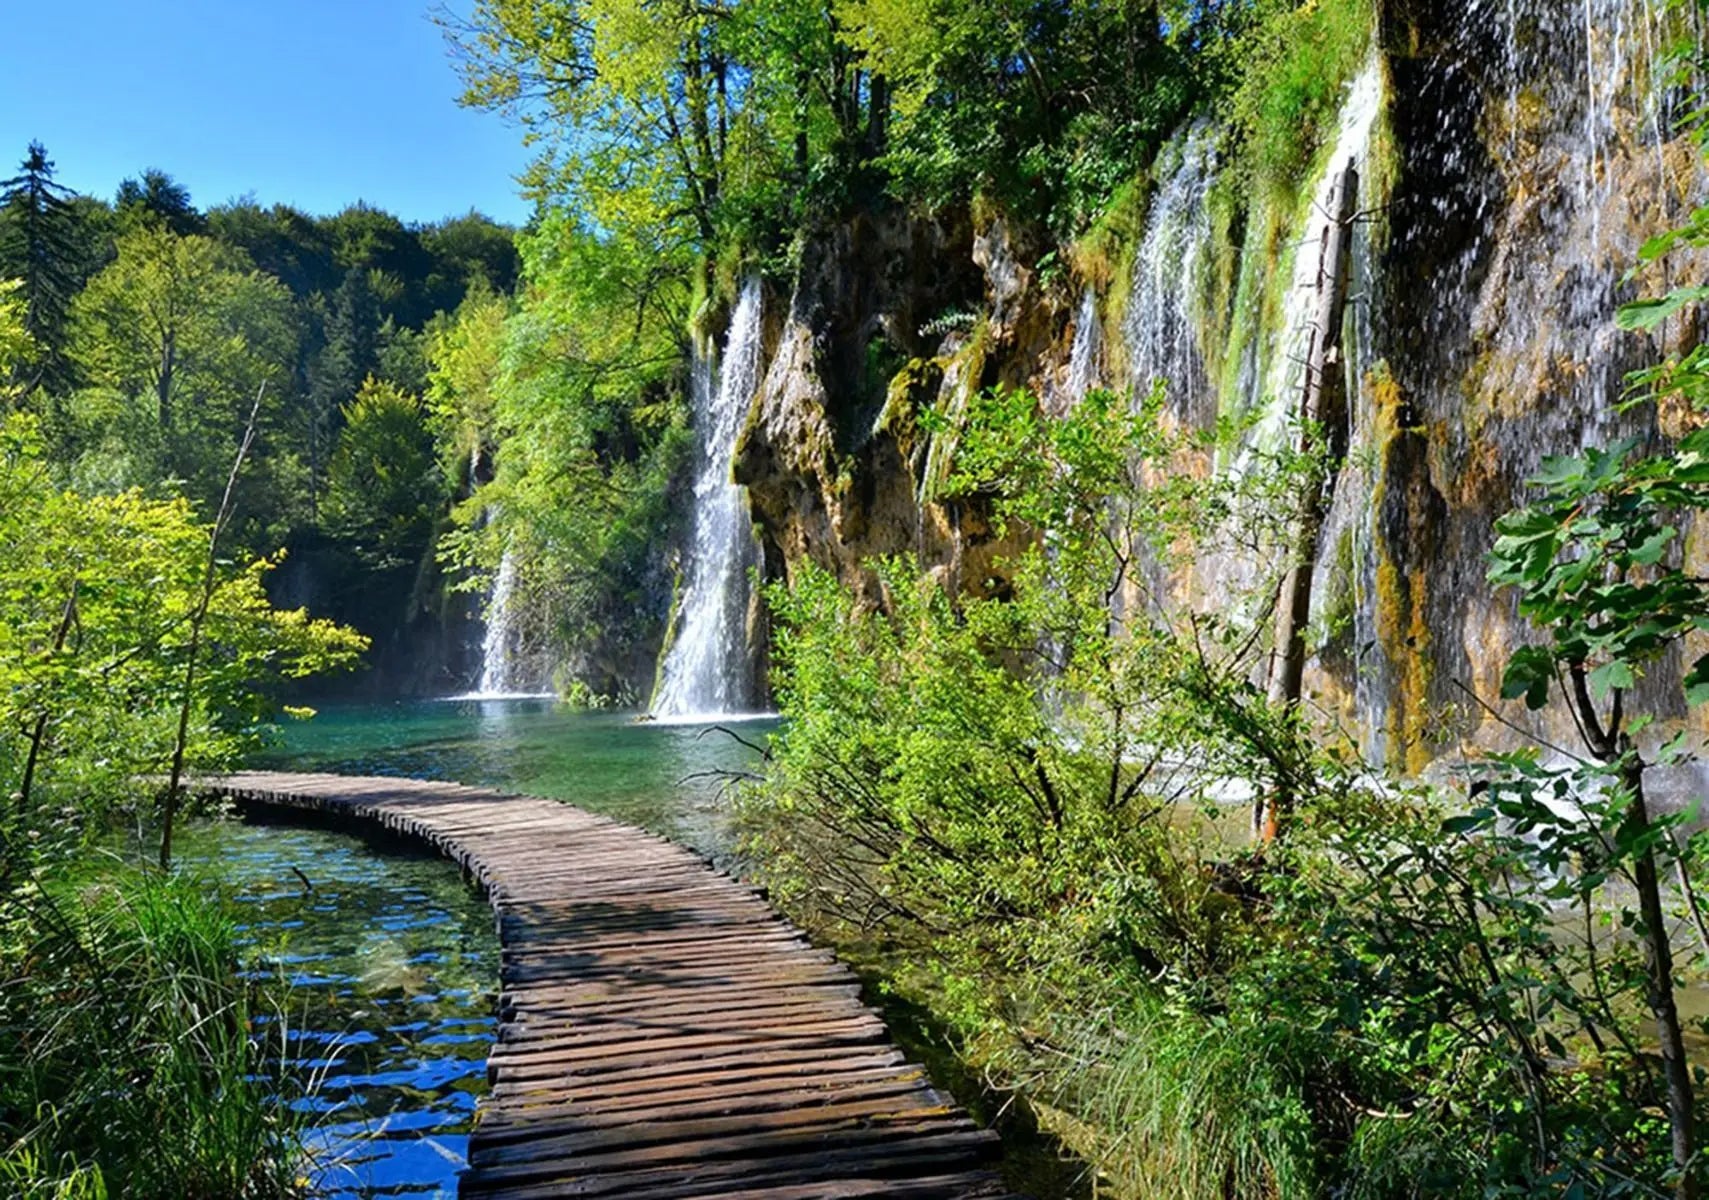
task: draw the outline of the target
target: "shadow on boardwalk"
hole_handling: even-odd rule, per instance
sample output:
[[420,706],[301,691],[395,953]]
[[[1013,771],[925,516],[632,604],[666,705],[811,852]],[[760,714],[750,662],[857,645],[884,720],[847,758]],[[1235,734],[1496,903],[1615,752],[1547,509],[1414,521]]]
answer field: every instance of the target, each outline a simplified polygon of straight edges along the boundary
[[990,1165],[999,1154],[995,1136],[979,1128],[895,1048],[880,1018],[861,1003],[858,981],[833,956],[810,945],[750,888],[717,872],[691,852],[644,832],[554,801],[453,785],[388,778],[244,772],[201,785],[242,804],[308,810],[353,826],[368,824],[430,843],[480,880],[497,914],[502,951],[498,1033],[488,1061],[491,1092],[483,1101],[460,1194],[469,1197],[621,1197],[643,1200],[716,1196],[771,1200],[880,1196],[912,1198],[997,1197],[1008,1193]]

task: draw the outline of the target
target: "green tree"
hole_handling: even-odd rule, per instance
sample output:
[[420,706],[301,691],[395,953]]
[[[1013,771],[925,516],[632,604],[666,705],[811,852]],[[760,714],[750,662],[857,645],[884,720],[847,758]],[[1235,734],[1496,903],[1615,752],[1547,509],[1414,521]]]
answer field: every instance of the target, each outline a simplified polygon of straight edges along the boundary
[[[22,282],[0,280],[0,379],[11,380],[21,375],[36,353],[35,344],[26,327],[26,304],[19,294]],[[0,415],[4,415],[23,393],[23,384],[0,384]]]
[[[518,557],[532,618],[545,624],[558,645],[576,647],[569,670],[601,696],[631,695],[652,673],[671,591],[666,557],[672,518],[671,488],[691,444],[682,392],[682,341],[690,295],[684,254],[617,233],[597,237],[556,212],[522,242],[529,298],[513,316],[500,299],[475,296],[435,338],[429,398],[448,476],[467,471],[481,487],[456,511],[460,528],[444,544],[446,559],[474,580],[495,568],[507,546]],[[478,450],[480,468],[468,470]]]
[[324,518],[327,529],[351,545],[370,572],[387,573],[418,566],[426,556],[445,492],[421,403],[391,383],[369,377],[343,412],[343,428],[329,466]]
[[[284,1006],[240,974],[240,943],[229,915],[201,884],[182,878],[137,879],[108,869],[99,891],[90,890],[91,860],[80,844],[109,836],[115,817],[144,818],[184,731],[184,765],[197,772],[229,769],[258,744],[273,716],[277,681],[351,665],[366,643],[347,630],[269,605],[263,584],[271,561],[223,557],[209,565],[210,533],[185,499],[152,500],[135,491],[92,497],[59,486],[33,415],[0,416],[0,823],[0,1174],[9,1194],[58,1197],[124,1195],[290,1196],[301,1150],[267,1080],[275,1053],[252,1035],[251,1018]],[[199,643],[200,668],[186,697],[187,661]],[[0,348],[14,344],[13,327],[0,313]]]
[[[48,797],[72,805],[113,803],[136,794],[146,777],[164,771],[174,741],[191,617],[200,602],[209,534],[185,499],[151,500],[136,491],[90,497],[55,486],[33,420],[12,417],[0,430],[0,772],[16,818],[29,826]],[[222,562],[208,609],[205,650],[193,702],[188,763],[203,768],[229,762],[253,740],[270,712],[264,680],[350,664],[362,639],[298,612],[275,612],[267,602],[263,585],[269,559]]]
[[454,489],[465,497],[489,477],[498,439],[496,418],[507,323],[513,305],[507,299],[484,289],[473,288],[452,317],[439,321],[428,331],[425,352],[430,367],[426,401],[444,475],[458,486]]
[[70,189],[54,181],[54,165],[40,142],[32,142],[18,175],[0,183],[0,277],[21,280],[25,327],[39,350],[29,361],[18,360],[15,370],[28,369],[28,376],[13,379],[31,389],[41,385],[58,392],[69,386],[72,376],[66,350],[70,304],[83,282],[84,255],[78,237],[78,219]]
[[426,300],[436,311],[453,312],[470,289],[483,289],[507,295],[515,288],[520,270],[520,259],[512,231],[475,212],[421,229],[420,238],[423,249],[433,264],[422,285]]
[[[72,352],[92,388],[73,405],[80,451],[106,456],[117,464],[108,476],[122,486],[178,477],[204,505],[216,501],[251,402],[264,382],[287,379],[296,354],[297,327],[291,297],[278,281],[255,270],[241,252],[200,236],[180,236],[160,225],[145,225],[119,238],[117,258],[76,297]],[[272,425],[276,399],[263,416]]]
[[160,169],[151,168],[143,171],[139,178],[127,178],[121,182],[116,192],[114,206],[122,227],[130,229],[146,225],[162,227],[180,236],[203,233],[205,220],[192,202],[187,188]]
[[[1503,695],[1541,709],[1558,682],[1592,761],[1582,771],[1555,773],[1515,761],[1515,775],[1497,788],[1497,803],[1482,814],[1490,821],[1503,816],[1540,831],[1539,866],[1560,874],[1556,888],[1588,903],[1614,904],[1645,947],[1642,993],[1657,1027],[1678,1194],[1684,1200],[1698,1193],[1696,1096],[1675,989],[1676,955],[1663,880],[1667,868],[1697,856],[1689,838],[1683,851],[1674,837],[1686,814],[1657,814],[1646,792],[1645,770],[1651,764],[1635,739],[1656,715],[1633,710],[1631,700],[1638,678],[1695,631],[1709,629],[1709,589],[1675,559],[1682,514],[1709,511],[1709,430],[1685,438],[1673,455],[1634,459],[1634,443],[1546,461],[1535,500],[1500,520],[1490,579],[1518,591],[1520,612],[1547,632],[1549,641],[1517,650],[1504,675]],[[1685,674],[1684,698],[1695,705],[1709,699],[1709,653],[1698,657]],[[1606,886],[1615,877],[1630,885],[1633,902],[1620,904]],[[1677,761],[1681,741],[1663,748],[1663,761]],[[1562,814],[1559,802],[1570,795],[1575,812]]]
[[551,147],[531,178],[537,192],[561,181],[590,220],[604,228],[656,228],[682,218],[704,243],[713,238],[739,90],[718,33],[735,5],[674,0],[659,6],[631,0],[554,0],[546,5],[506,0],[479,0],[467,22],[441,14],[440,23],[455,40],[465,81],[464,103],[505,111]]
[[300,299],[337,287],[341,274],[334,264],[332,239],[324,223],[297,209],[279,204],[266,209],[252,202],[242,201],[214,208],[207,213],[207,234],[217,242],[243,250],[259,269],[281,280]]
[[316,297],[322,344],[308,365],[304,417],[310,478],[310,520],[318,520],[326,467],[338,437],[341,409],[353,401],[362,383],[378,366],[382,317],[368,268],[353,266],[347,269],[336,291]]

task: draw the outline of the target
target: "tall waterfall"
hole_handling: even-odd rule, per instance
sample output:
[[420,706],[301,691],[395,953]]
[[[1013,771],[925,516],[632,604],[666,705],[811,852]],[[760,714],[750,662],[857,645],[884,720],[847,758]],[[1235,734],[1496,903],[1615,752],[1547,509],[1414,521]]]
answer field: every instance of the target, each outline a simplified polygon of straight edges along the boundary
[[[1388,750],[1416,768],[1441,740],[1441,712],[1467,707],[1452,735],[1473,744],[1512,745],[1517,734],[1465,698],[1499,696],[1501,665],[1532,632],[1485,580],[1491,519],[1513,503],[1543,457],[1656,432],[1651,408],[1620,409],[1627,371],[1653,360],[1654,345],[1615,328],[1617,305],[1660,281],[1627,282],[1644,239],[1673,223],[1703,187],[1701,156],[1676,142],[1667,89],[1654,86],[1658,48],[1671,39],[1666,8],[1649,0],[1479,0],[1441,10],[1434,54],[1396,62],[1398,186],[1390,204],[1388,260],[1402,270],[1376,282],[1377,350],[1392,370],[1388,403],[1373,410],[1384,433],[1370,479],[1369,552],[1357,568],[1372,585],[1356,612],[1355,638],[1375,649],[1359,682]],[[1678,684],[1674,666],[1662,665],[1639,681],[1640,704]],[[1577,732],[1557,725],[1541,732],[1570,743]]]
[[476,695],[494,697],[511,694],[516,691],[513,637],[512,604],[517,572],[514,554],[508,546],[504,552],[488,603],[482,651],[482,670]]
[[[1341,111],[1336,139],[1314,184],[1304,223],[1295,236],[1291,276],[1285,298],[1282,326],[1266,353],[1267,367],[1262,377],[1263,395],[1249,398],[1264,407],[1254,439],[1257,444],[1272,448],[1296,413],[1304,390],[1307,359],[1317,315],[1316,281],[1320,267],[1318,249],[1335,217],[1330,206],[1343,171],[1350,162],[1365,179],[1373,132],[1383,105],[1383,79],[1380,65],[1374,58],[1351,83]],[[1355,245],[1355,260],[1362,258]],[[1356,297],[1355,308],[1365,300]]]
[[750,600],[749,569],[757,564],[757,548],[743,488],[731,481],[734,447],[760,379],[763,293],[758,279],[749,279],[743,287],[731,319],[725,349],[715,385],[711,363],[696,361],[692,389],[699,443],[694,498],[694,525],[676,631],[652,707],[653,716],[667,718],[746,712],[758,707],[755,667],[747,629]]
[[1164,381],[1170,409],[1181,421],[1198,424],[1215,418],[1215,401],[1197,339],[1202,323],[1192,307],[1192,298],[1201,294],[1198,275],[1211,232],[1206,200],[1215,178],[1216,135],[1208,121],[1195,124],[1179,144],[1179,159],[1154,196],[1142,243],[1137,254],[1123,332],[1128,349],[1136,395],[1145,395],[1158,380]]
[[[1443,227],[1471,230],[1431,283],[1424,319],[1431,340],[1416,382],[1420,394],[1439,393],[1435,381],[1476,374],[1476,408],[1497,420],[1490,430],[1515,479],[1530,473],[1543,455],[1569,452],[1637,432],[1612,403],[1643,349],[1613,326],[1614,310],[1632,291],[1620,282],[1645,238],[1667,226],[1701,171],[1701,156],[1667,152],[1674,134],[1669,89],[1656,86],[1651,74],[1666,33],[1664,7],[1649,0],[1509,0],[1469,5],[1452,26],[1453,42],[1422,80],[1420,105],[1437,110],[1406,167],[1437,170],[1429,216],[1403,232],[1402,252],[1424,256]],[[1464,152],[1469,134],[1485,131],[1482,164]],[[1464,405],[1465,396],[1439,394],[1440,409]],[[1488,97],[1482,110],[1468,109],[1466,95]],[[1516,437],[1509,445],[1503,426],[1512,420]]]

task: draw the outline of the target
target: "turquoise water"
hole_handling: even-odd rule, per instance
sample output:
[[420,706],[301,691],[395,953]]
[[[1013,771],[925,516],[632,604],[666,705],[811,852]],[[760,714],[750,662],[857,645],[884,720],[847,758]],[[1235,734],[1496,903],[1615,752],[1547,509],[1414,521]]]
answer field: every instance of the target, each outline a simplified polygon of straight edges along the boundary
[[756,772],[762,763],[759,753],[734,738],[762,745],[776,721],[741,721],[727,726],[728,733],[698,725],[671,725],[637,720],[635,713],[575,710],[546,699],[427,701],[326,707],[309,720],[286,722],[276,747],[261,764],[283,768],[452,780],[565,800],[663,834],[717,859],[728,859],[733,848],[727,792],[733,779]]
[[[189,822],[178,837],[180,866],[218,879],[239,908],[254,972],[290,981],[288,1093],[308,1121],[316,1195],[341,1200],[454,1198],[476,1102],[485,1089],[485,1057],[493,1034],[498,951],[490,909],[450,862],[400,841],[375,842],[322,828],[231,820]],[[727,735],[697,727],[637,722],[634,714],[575,711],[547,700],[511,699],[328,707],[309,720],[291,722],[257,766],[445,779],[564,799],[675,838],[719,860],[732,856],[726,792],[733,779],[759,765],[759,754]],[[773,725],[743,721],[730,731],[758,744]]]
[[[186,854],[201,855],[252,896],[256,945],[273,948],[272,969],[291,974],[312,1004],[299,1040],[299,1073],[324,1075],[315,1106],[315,1143],[338,1162],[320,1173],[322,1193],[348,1200],[453,1196],[475,1102],[482,1091],[498,962],[487,908],[449,863],[323,831],[227,824],[198,828]],[[259,765],[288,769],[445,779],[562,799],[672,837],[731,867],[736,866],[728,799],[731,781],[756,771],[775,720],[730,724],[729,732],[637,721],[634,713],[576,711],[543,699],[505,699],[329,706],[310,720],[290,723]],[[1080,1168],[1059,1163],[1054,1145],[1006,1135],[1007,1169],[1024,1191],[1041,1196],[1078,1195]],[[915,1053],[944,1064],[944,1047],[905,1010],[886,1013]],[[308,873],[315,888],[306,894],[291,866]]]
[[283,979],[291,984],[284,1019],[288,1051],[282,1091],[310,1126],[305,1141],[316,1195],[341,1200],[399,1197],[452,1200],[477,1099],[485,1090],[485,1057],[491,1041],[498,951],[490,909],[450,862],[400,846],[378,848],[354,836],[305,827],[231,821],[188,821],[177,837],[179,869],[216,879],[237,910],[251,974]]

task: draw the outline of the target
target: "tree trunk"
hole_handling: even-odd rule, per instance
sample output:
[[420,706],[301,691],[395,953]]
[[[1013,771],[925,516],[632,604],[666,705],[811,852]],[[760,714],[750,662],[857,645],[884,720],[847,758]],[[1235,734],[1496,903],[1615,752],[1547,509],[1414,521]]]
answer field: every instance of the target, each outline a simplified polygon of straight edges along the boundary
[[889,102],[887,77],[881,73],[875,72],[870,76],[868,107],[867,140],[869,157],[875,158],[884,153],[887,147]]
[[161,355],[156,384],[157,420],[163,435],[171,428],[171,392],[175,367],[175,330],[167,329],[162,340]]
[[805,186],[808,174],[810,151],[808,125],[811,102],[810,94],[812,83],[810,73],[803,68],[796,75],[796,96],[794,114],[794,169],[798,186]]
[[235,457],[215,520],[210,531],[200,599],[191,619],[179,716],[168,781],[163,803],[163,823],[159,857],[160,870],[167,871],[171,864],[173,827],[181,789],[201,641],[206,618],[217,583],[218,548],[221,535],[230,517],[238,476],[255,438],[259,410],[267,387],[264,382],[259,388]]
[[728,157],[728,135],[729,113],[728,86],[728,62],[720,55],[714,61],[713,66],[716,90],[717,122],[716,128],[717,136],[716,150],[719,163],[724,163]]
[[[1317,543],[1326,514],[1332,483],[1346,449],[1347,401],[1341,351],[1353,228],[1360,176],[1351,160],[1343,171],[1331,201],[1332,220],[1323,228],[1316,284],[1317,308],[1310,336],[1300,408],[1299,453],[1310,457],[1320,432],[1326,443],[1321,474],[1314,471],[1303,488],[1295,528],[1296,538],[1293,559],[1283,577],[1278,596],[1269,688],[1271,705],[1294,708],[1302,698],[1306,630],[1310,620]],[[1278,833],[1280,819],[1293,802],[1286,781],[1278,780],[1273,795],[1259,800],[1254,816],[1254,834],[1261,843],[1271,841]]]
[[714,149],[712,134],[711,98],[708,91],[705,66],[697,46],[691,50],[685,63],[685,97],[689,129],[696,159],[695,169],[701,180],[700,188],[705,205],[709,210],[715,208],[719,197],[722,165]]
[[[1673,1161],[1681,1173],[1674,1195],[1680,1200],[1694,1200],[1698,1193],[1693,1165],[1695,1129],[1695,1093],[1675,996],[1672,953],[1654,848],[1648,848],[1634,862],[1634,881],[1642,921],[1648,1004],[1656,1023],[1665,1079]],[[1631,797],[1625,825],[1633,840],[1642,840],[1650,827],[1643,784],[1643,763],[1628,743],[1621,765],[1622,781]]]
[[[45,705],[32,725],[30,741],[18,794],[18,811],[20,818],[27,816],[31,806],[31,796],[42,749],[46,740],[49,714]],[[71,629],[76,622],[77,579],[73,577],[60,622],[56,630],[53,649],[56,654],[63,650]]]

